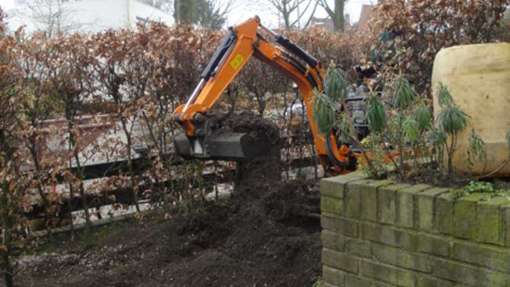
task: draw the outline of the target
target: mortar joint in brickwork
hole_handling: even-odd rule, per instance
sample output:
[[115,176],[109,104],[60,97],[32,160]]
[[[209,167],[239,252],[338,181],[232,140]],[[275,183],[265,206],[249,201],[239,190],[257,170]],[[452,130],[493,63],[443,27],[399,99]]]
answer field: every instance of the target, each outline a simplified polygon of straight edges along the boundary
[[[342,198],[332,198],[329,194],[321,205],[323,209],[323,263],[326,269],[329,287],[351,286],[362,287],[390,286],[413,287],[439,286],[443,287],[476,286],[510,286],[510,199],[503,197],[490,197],[486,195],[474,194],[460,198],[451,190],[424,185],[408,186],[363,178],[354,180],[345,184],[345,191]],[[340,202],[344,208],[337,208]]]

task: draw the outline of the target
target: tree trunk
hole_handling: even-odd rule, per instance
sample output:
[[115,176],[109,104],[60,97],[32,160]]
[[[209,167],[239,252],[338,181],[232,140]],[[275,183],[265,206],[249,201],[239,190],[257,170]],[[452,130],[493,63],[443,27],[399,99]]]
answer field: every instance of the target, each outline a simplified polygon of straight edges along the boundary
[[175,22],[178,24],[184,24],[189,25],[194,23],[194,18],[196,18],[197,2],[197,0],[175,0],[174,3],[174,14]]
[[344,9],[345,4],[345,0],[335,0],[335,8],[333,20],[334,26],[334,30],[336,31],[340,31],[340,32],[344,31],[345,26]]
[[285,28],[286,30],[290,30],[291,28],[290,18],[290,14],[287,10],[286,8],[287,8],[285,4],[283,11],[282,9],[282,14],[284,22]]
[[[47,232],[48,238],[50,240],[52,233],[50,225],[50,203],[47,197],[44,192],[44,187],[40,175],[44,172],[41,167],[39,160],[39,155],[37,151],[37,140],[35,136],[31,136],[30,139],[30,147],[29,147],[32,158],[37,176],[36,175],[37,183],[37,190],[41,199],[43,204],[44,214],[45,227]],[[32,126],[36,126],[34,122]]]
[[264,92],[256,92],[256,97],[258,105],[258,111],[260,116],[263,117],[266,107],[266,101]]
[[[139,206],[137,190],[133,163],[132,154],[132,131],[129,130],[127,121],[125,118],[121,117],[121,121],[122,127],[126,137],[127,142],[126,146],[127,150],[128,172],[128,176],[130,177],[130,187],[132,194],[132,196],[137,212],[141,211]],[[133,121],[132,125],[134,125],[134,118]]]
[[69,139],[69,143],[72,150],[76,165],[77,175],[76,175],[79,181],[79,191],[81,199],[83,209],[85,214],[86,226],[87,232],[91,226],[88,202],[87,200],[83,182],[84,177],[80,159],[79,157],[79,153],[76,148],[77,141],[73,133],[74,126],[74,122],[68,121]]
[[[70,222],[70,223],[71,238],[74,238],[74,225],[72,213],[74,206],[72,202],[74,195],[72,183],[69,183],[69,199],[67,205],[68,203]],[[71,166],[70,164],[69,166]]]
[[176,24],[181,24],[180,19],[181,21],[181,4],[181,0],[174,0],[174,19]]
[[75,154],[75,159],[77,167],[78,174],[78,178],[80,182],[79,185],[79,191],[82,203],[82,206],[84,210],[87,228],[89,228],[91,225],[89,210],[88,199],[87,201],[86,193],[84,187],[83,181],[84,175],[83,177],[83,172],[79,158],[78,154]]
[[11,215],[9,195],[9,184],[5,179],[2,184],[2,193],[0,196],[0,208],[2,225],[3,233],[3,245],[5,249],[2,253],[2,266],[4,270],[4,279],[6,287],[13,287],[13,267],[10,258],[11,245],[12,235],[13,221]]
[[13,279],[13,270],[12,265],[10,261],[10,256],[8,251],[5,251],[2,257],[3,262],[5,270],[4,277],[4,281],[6,285],[6,287],[12,287],[14,286]]

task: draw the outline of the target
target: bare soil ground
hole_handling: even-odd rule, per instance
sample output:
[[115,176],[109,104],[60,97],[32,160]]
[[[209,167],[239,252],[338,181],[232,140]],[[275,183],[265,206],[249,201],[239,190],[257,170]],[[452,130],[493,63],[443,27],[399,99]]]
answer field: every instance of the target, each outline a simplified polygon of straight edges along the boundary
[[152,286],[311,286],[320,273],[320,221],[309,214],[318,211],[318,195],[309,185],[300,181],[273,187],[268,186],[267,193],[238,194],[229,202],[217,202],[202,206],[193,214],[166,220],[156,215],[138,222],[128,222],[114,226],[97,228],[90,236],[80,235],[74,240],[65,237],[60,239],[56,253],[35,256],[21,264],[22,268],[16,277],[19,286]]
[[123,223],[99,228],[88,235],[78,235],[73,241],[67,234],[56,241],[55,253],[35,256],[22,261],[20,271],[15,278],[19,286],[64,286],[75,287],[110,286],[114,287],[135,286],[155,287],[159,286],[194,287],[217,286],[293,286],[312,286],[320,274],[320,249],[319,194],[317,185],[309,182],[280,183],[279,161],[267,160],[242,164],[242,177],[231,199],[224,202],[205,203],[197,206],[193,213],[168,219],[155,215],[140,221]]

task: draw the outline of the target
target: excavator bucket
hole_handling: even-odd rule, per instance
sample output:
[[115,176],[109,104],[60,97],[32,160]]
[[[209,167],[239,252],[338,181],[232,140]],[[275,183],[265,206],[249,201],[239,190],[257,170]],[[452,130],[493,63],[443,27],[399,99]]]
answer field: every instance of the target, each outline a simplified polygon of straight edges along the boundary
[[244,161],[268,157],[272,154],[273,145],[269,139],[263,137],[259,137],[252,133],[217,132],[202,138],[196,138],[190,139],[183,133],[176,136],[174,140],[174,144],[177,154],[185,158],[192,158],[206,160]]

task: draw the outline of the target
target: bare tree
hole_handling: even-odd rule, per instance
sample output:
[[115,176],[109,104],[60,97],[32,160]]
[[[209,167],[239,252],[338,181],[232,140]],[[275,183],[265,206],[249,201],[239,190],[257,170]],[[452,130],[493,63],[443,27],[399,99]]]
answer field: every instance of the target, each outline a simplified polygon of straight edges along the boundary
[[49,159],[45,151],[46,144],[44,139],[44,122],[54,115],[57,110],[57,105],[54,104],[57,99],[51,96],[52,92],[47,90],[49,84],[48,79],[51,72],[46,61],[50,58],[51,50],[46,48],[45,44],[49,40],[45,35],[37,34],[28,39],[22,41],[18,43],[17,56],[17,61],[20,68],[20,85],[24,86],[18,93],[25,99],[21,104],[20,112],[23,116],[24,121],[20,121],[19,125],[26,124],[23,143],[24,147],[28,152],[33,170],[33,180],[42,202],[44,212],[45,226],[48,230],[48,236],[51,236],[50,217],[51,201],[45,190],[45,186],[49,185],[52,179],[51,174],[52,167],[56,167],[56,159]]
[[318,0],[318,3],[325,9],[329,16],[333,21],[335,31],[344,31],[345,25],[345,15],[344,17],[345,4],[346,0],[334,0],[334,6],[331,6],[328,2],[328,0]]
[[[283,19],[283,23],[286,30],[289,30],[293,28],[307,28],[310,24],[319,4],[318,0],[267,0],[277,11],[278,15]],[[307,17],[307,19],[303,24],[302,19]]]
[[172,0],[141,0],[141,2],[143,2],[149,5],[159,9],[163,11],[168,13],[172,13],[174,8],[174,1]]
[[19,113],[21,97],[17,90],[17,81],[16,77],[18,70],[14,60],[15,40],[11,37],[5,37],[4,33],[5,29],[4,14],[0,7],[0,68],[0,112],[0,226],[1,230],[0,237],[0,273],[4,279],[4,286],[10,287],[14,286],[14,280],[15,266],[13,258],[16,248],[22,244],[20,231],[26,226],[22,222],[23,211],[22,202],[28,183],[20,170],[22,165],[25,161],[19,148],[20,136],[23,131],[17,120],[21,118]]
[[225,24],[228,14],[231,12],[233,0],[224,1],[220,0],[207,0],[205,1],[200,1],[200,4],[198,14],[198,24],[204,27],[215,29],[219,29]]
[[60,0],[32,0],[25,3],[27,9],[25,17],[27,17],[32,20],[38,29],[46,33],[48,37],[69,33],[77,29],[77,24],[73,22],[72,17],[73,12],[66,3],[70,1]]
[[197,24],[204,27],[215,29],[219,29],[225,24],[227,15],[231,12],[233,0],[173,0],[175,23],[184,24]]
[[98,80],[103,83],[102,88],[104,94],[110,97],[115,107],[114,115],[119,124],[118,128],[122,133],[126,140],[123,144],[123,148],[119,150],[126,157],[127,161],[129,183],[129,187],[131,194],[131,198],[138,212],[140,211],[138,200],[136,177],[134,166],[134,145],[135,133],[134,128],[140,114],[138,111],[139,107],[139,101],[146,92],[148,77],[152,73],[151,69],[141,70],[146,67],[143,49],[147,43],[146,38],[142,39],[130,31],[124,30],[114,32],[107,32],[100,35],[100,45],[96,46],[97,52],[96,56],[101,60],[96,63],[95,68],[97,72]]

